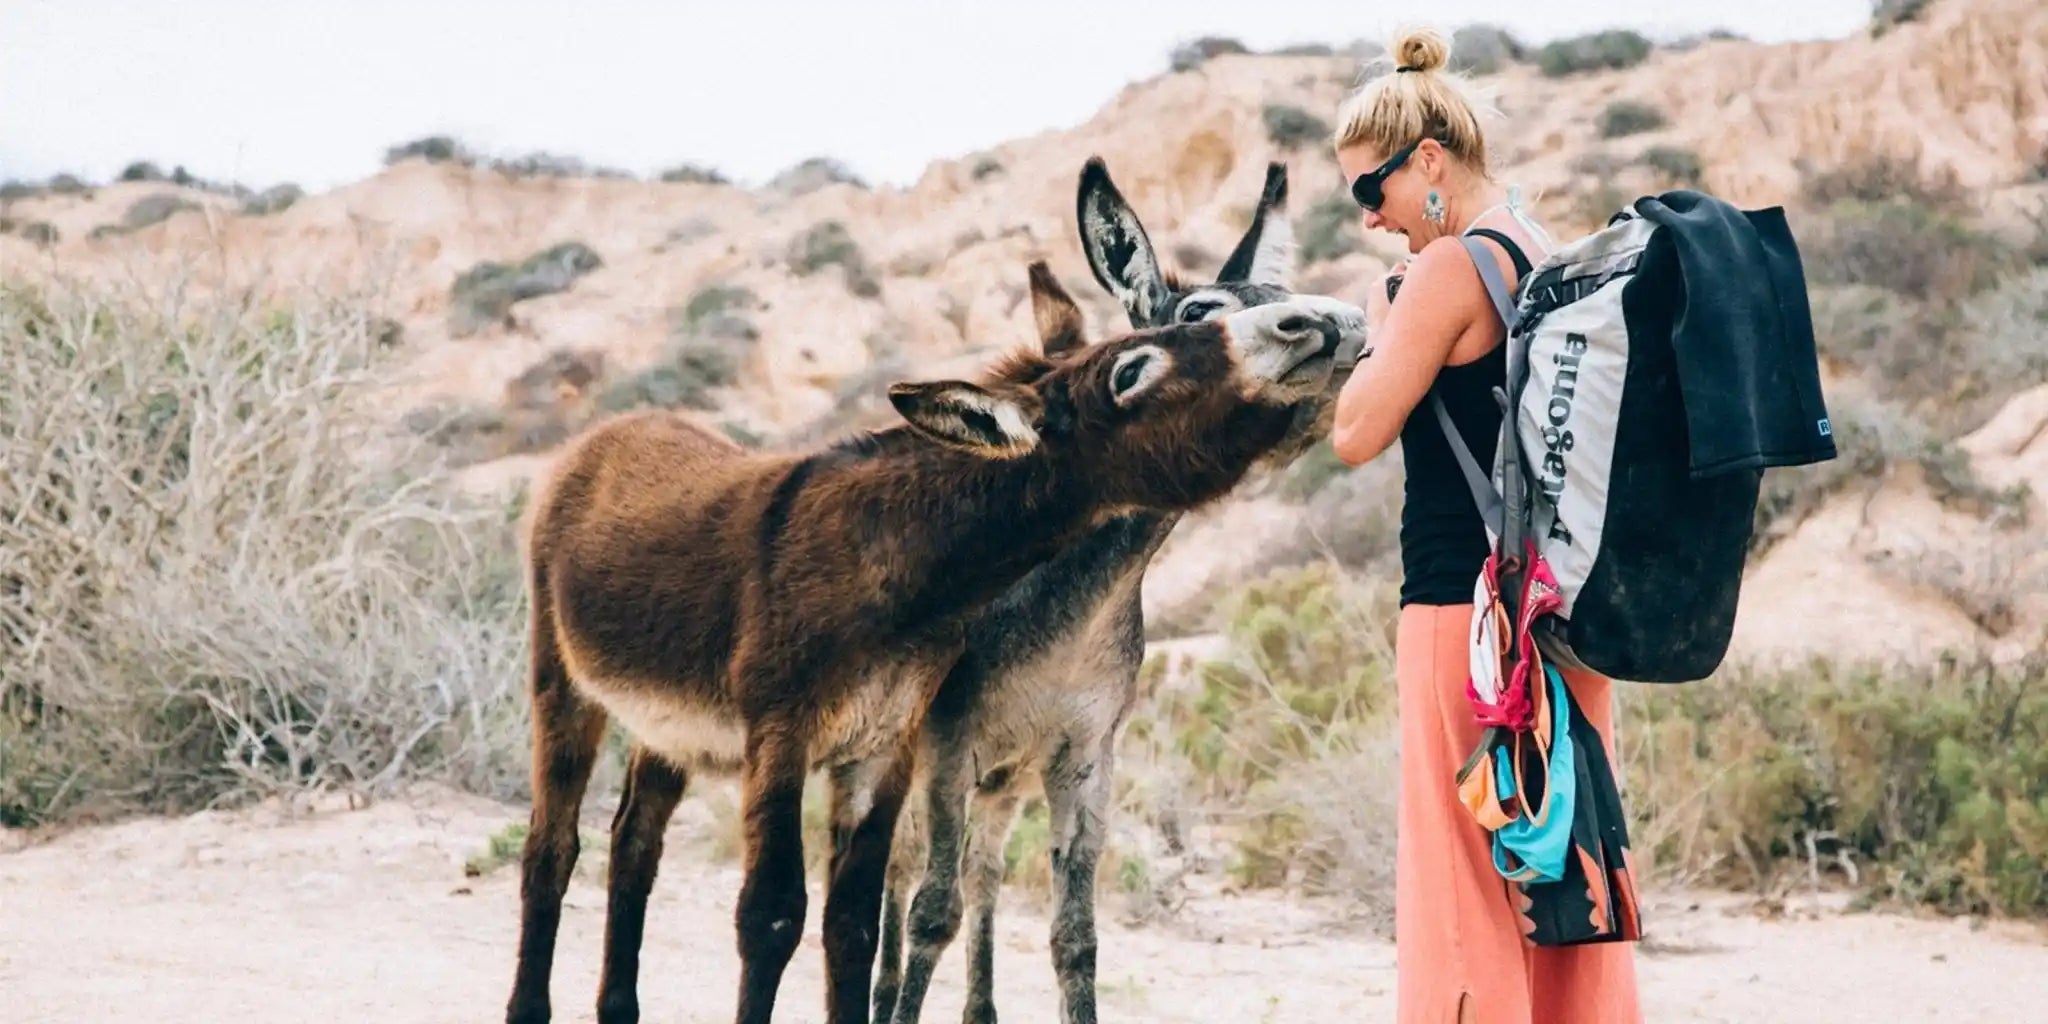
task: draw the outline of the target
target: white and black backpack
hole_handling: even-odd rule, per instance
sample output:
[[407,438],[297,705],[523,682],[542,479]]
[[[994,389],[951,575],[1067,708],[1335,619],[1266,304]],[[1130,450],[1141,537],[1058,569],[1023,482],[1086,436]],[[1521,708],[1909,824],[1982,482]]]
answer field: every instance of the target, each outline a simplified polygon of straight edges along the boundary
[[1523,589],[1513,571],[1527,542],[1549,567],[1562,593],[1562,606],[1532,625],[1539,646],[1559,666],[1588,668],[1610,678],[1641,682],[1682,682],[1702,679],[1717,669],[1729,647],[1762,472],[1760,466],[1698,475],[1691,465],[1670,320],[1682,303],[1677,282],[1637,274],[1659,226],[1629,209],[1617,214],[1605,228],[1559,249],[1523,274],[1512,296],[1490,252],[1470,235],[1462,238],[1507,329],[1506,387],[1494,392],[1505,413],[1491,473],[1482,470],[1435,397],[1436,414],[1468,481],[1503,569],[1500,590],[1511,599]]

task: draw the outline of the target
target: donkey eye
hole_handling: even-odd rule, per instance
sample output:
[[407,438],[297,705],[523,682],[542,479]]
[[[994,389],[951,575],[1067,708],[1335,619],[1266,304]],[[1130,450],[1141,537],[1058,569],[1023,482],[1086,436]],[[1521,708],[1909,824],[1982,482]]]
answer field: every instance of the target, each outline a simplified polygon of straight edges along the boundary
[[1149,361],[1149,357],[1141,356],[1125,363],[1116,370],[1113,382],[1113,388],[1118,395],[1124,394],[1136,387],[1142,378],[1144,368]]
[[1222,303],[1210,301],[1190,303],[1182,308],[1180,320],[1189,323],[1199,322],[1222,307]]

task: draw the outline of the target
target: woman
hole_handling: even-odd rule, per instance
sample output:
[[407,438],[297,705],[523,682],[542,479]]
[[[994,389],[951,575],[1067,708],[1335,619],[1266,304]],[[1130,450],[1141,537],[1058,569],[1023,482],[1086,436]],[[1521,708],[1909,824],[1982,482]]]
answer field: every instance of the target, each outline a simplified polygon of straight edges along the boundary
[[[1476,233],[1511,288],[1553,247],[1550,237],[1488,173],[1486,143],[1464,83],[1444,70],[1449,46],[1437,32],[1405,34],[1392,49],[1396,68],[1371,80],[1344,103],[1335,137],[1336,154],[1367,227],[1404,236],[1410,256],[1367,295],[1372,347],[1339,396],[1331,438],[1336,455],[1350,465],[1365,463],[1400,439],[1406,473],[1400,540],[1403,568],[1397,641],[1401,764],[1396,875],[1399,1017],[1402,1022],[1599,1023],[1640,1020],[1631,944],[1538,947],[1527,942],[1515,890],[1494,867],[1489,837],[1460,802],[1454,777],[1481,737],[1465,694],[1473,586],[1488,552],[1488,541],[1472,496],[1426,397],[1440,395],[1463,439],[1483,466],[1492,459],[1501,417],[1491,392],[1505,377],[1504,331],[1475,264],[1457,236]],[[1612,754],[1610,683],[1592,674],[1566,673],[1573,697]]]

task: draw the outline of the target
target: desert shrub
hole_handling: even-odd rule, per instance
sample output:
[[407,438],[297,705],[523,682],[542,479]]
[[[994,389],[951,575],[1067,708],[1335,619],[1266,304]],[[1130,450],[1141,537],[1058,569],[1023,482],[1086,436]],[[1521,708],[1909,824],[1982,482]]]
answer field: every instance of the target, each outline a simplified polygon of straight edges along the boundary
[[1962,211],[1966,204],[1966,193],[1953,173],[1931,174],[1923,172],[1915,159],[1885,152],[1807,173],[1801,182],[1801,199],[1817,208],[1844,202],[1880,203],[1904,201],[1953,213]]
[[142,197],[134,202],[125,213],[120,225],[125,230],[139,230],[160,223],[181,212],[199,209],[197,204],[180,196],[168,193],[161,193]]
[[730,179],[716,169],[696,164],[683,163],[665,169],[658,173],[658,180],[665,183],[678,183],[724,185],[731,184]]
[[60,173],[52,176],[43,186],[48,192],[58,195],[80,195],[89,194],[92,190],[92,186],[77,176],[67,173]]
[[1667,122],[1661,110],[1643,101],[1625,99],[1610,103],[1601,113],[1598,120],[1598,131],[1603,138],[1615,138],[1658,129],[1665,126]]
[[1391,893],[1395,734],[1391,643],[1394,618],[1389,587],[1367,587],[1325,563],[1277,572],[1248,586],[1228,602],[1230,656],[1200,664],[1187,687],[1164,688],[1132,718],[1121,759],[1174,780],[1188,804],[1228,835],[1227,869],[1240,884],[1341,892],[1384,906]]
[[384,157],[385,166],[389,166],[407,159],[420,159],[432,163],[454,163],[466,165],[474,164],[477,158],[470,150],[457,140],[445,135],[433,135],[388,147]]
[[124,167],[117,177],[118,182],[158,182],[168,180],[162,170],[152,162],[144,160],[134,162]]
[[519,301],[567,290],[576,279],[603,266],[601,258],[586,245],[574,241],[561,243],[535,254],[515,266],[486,260],[459,276],[450,289],[449,323],[452,336],[468,336],[490,325],[506,323],[511,307]]
[[1921,301],[1874,286],[1817,287],[1809,291],[1816,341],[1823,356],[1857,370],[1878,395],[1897,403],[1942,436],[1957,436],[1977,426],[2010,396],[2048,374],[2040,331],[2042,275],[2030,272],[2005,279],[1999,286],[1956,305]]
[[1962,308],[1958,335],[1975,357],[1975,368],[1981,380],[1994,388],[2000,401],[2013,391],[2048,379],[2048,266],[2039,266],[2008,278],[1991,290],[1974,298]]
[[1862,889],[1866,898],[1922,904],[1950,912],[2039,915],[2048,908],[2048,659],[2001,666],[1966,660],[1924,668],[1813,664],[1784,673],[1730,670],[1697,685],[1675,688],[1619,687],[1626,724],[1620,731],[1635,838],[1668,871],[1768,890],[1837,879]]
[[1751,542],[1752,553],[1759,552],[1778,542],[1831,497],[1857,487],[1876,488],[1896,466],[1916,465],[1937,501],[1988,517],[2017,518],[2025,516],[2025,491],[1992,489],[1977,476],[1966,453],[1895,402],[1848,393],[1830,397],[1830,425],[1839,455],[1836,459],[1808,466],[1766,470],[1760,492]]
[[1215,57],[1231,54],[1246,54],[1251,51],[1236,39],[1212,36],[1194,39],[1176,46],[1169,54],[1169,66],[1172,73],[1194,70]]
[[20,224],[15,231],[23,238],[38,245],[45,246],[53,245],[60,240],[60,234],[57,228],[46,222],[35,221]]
[[857,244],[841,221],[828,219],[814,225],[792,241],[786,257],[791,270],[800,276],[807,276],[831,265],[840,265],[849,291],[862,298],[874,298],[880,294],[880,287]]
[[1696,187],[1703,181],[1704,171],[1701,159],[1694,150],[1670,145],[1656,145],[1646,149],[1640,154],[1639,161],[1654,170],[1664,181],[1681,186]]
[[1504,28],[1489,24],[1474,24],[1458,28],[1452,33],[1450,63],[1452,68],[1463,73],[1482,75],[1495,73],[1527,58],[1528,52],[1521,42]]
[[605,374],[606,362],[601,351],[555,348],[505,384],[498,445],[479,454],[486,457],[545,450],[564,442],[585,419],[583,397]]
[[846,184],[862,189],[868,188],[867,183],[837,159],[822,156],[809,158],[777,174],[768,184],[769,189],[793,196],[806,194],[834,184]]
[[490,168],[512,178],[597,178],[621,180],[634,177],[631,173],[617,168],[589,164],[577,157],[543,151],[535,151],[516,157],[495,159],[490,162]]
[[1617,154],[1604,150],[1589,150],[1574,158],[1571,169],[1576,174],[1595,179],[1611,177],[1621,172],[1627,165],[1627,161]]
[[1327,140],[1333,131],[1328,123],[1299,107],[1283,104],[1267,104],[1263,109],[1262,116],[1269,140],[1282,150],[1293,151],[1305,145],[1311,145]]
[[970,177],[977,182],[986,180],[1004,172],[1004,168],[1001,162],[992,156],[984,156],[977,159],[970,170]]
[[1270,55],[1278,57],[1310,57],[1325,58],[1337,56],[1339,51],[1333,46],[1326,43],[1297,43],[1283,46],[1270,51]]
[[1554,41],[1542,47],[1536,54],[1536,60],[1543,75],[1555,77],[1591,71],[1626,69],[1641,63],[1652,53],[1653,45],[1647,38],[1631,30],[1609,30],[1587,35]]
[[1810,279],[1821,284],[1869,284],[1919,299],[1959,300],[1994,283],[2002,274],[2017,268],[2020,256],[2007,241],[1976,226],[1959,213],[1940,205],[1903,197],[1878,200],[1845,199],[1834,202],[1804,232],[1802,257]]
[[1304,210],[1294,226],[1298,242],[1298,262],[1303,267],[1339,258],[1364,249],[1359,208],[1347,193],[1338,193],[1321,198]]
[[523,625],[507,510],[465,501],[407,439],[389,436],[371,401],[381,390],[370,318],[354,296],[273,310],[222,298],[193,299],[180,286],[147,295],[123,285],[60,278],[44,290],[0,289],[0,506],[11,510],[0,521],[0,822],[19,824],[133,810],[182,811],[242,798],[340,788],[373,793],[395,781],[427,774],[506,797],[520,793],[525,773],[517,691]]
[[1611,178],[1584,181],[1573,196],[1572,204],[1575,217],[1580,222],[1592,228],[1604,226],[1612,216],[1634,202],[1639,193],[1623,188]]
[[304,191],[296,184],[284,183],[267,189],[248,200],[242,207],[242,213],[250,215],[269,215],[284,211],[304,197]]
[[598,403],[602,411],[613,412],[642,407],[715,409],[711,391],[736,383],[742,356],[759,338],[759,330],[744,314],[759,306],[759,299],[750,289],[717,283],[703,287],[669,313],[670,340],[661,358],[647,368],[607,386]]
[[1708,42],[1719,41],[1748,41],[1748,37],[1732,30],[1722,28],[1709,30],[1703,33],[1692,33],[1677,37],[1661,44],[1661,48],[1673,52],[1681,52],[1693,50]]
[[647,368],[608,387],[600,398],[600,408],[608,413],[644,407],[710,410],[717,406],[710,396],[713,389],[729,385],[737,378],[738,362],[733,353],[726,348],[690,338],[671,342],[663,357]]
[[1886,31],[1898,25],[1917,20],[1931,4],[1933,0],[1872,0],[1870,28],[1873,35],[1881,35]]

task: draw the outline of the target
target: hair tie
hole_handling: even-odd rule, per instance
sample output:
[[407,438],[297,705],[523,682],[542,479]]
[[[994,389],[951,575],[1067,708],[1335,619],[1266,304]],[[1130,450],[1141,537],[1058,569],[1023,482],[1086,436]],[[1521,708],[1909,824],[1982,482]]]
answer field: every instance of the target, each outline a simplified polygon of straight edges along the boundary
[[1420,72],[1424,69],[1419,66],[1403,64],[1399,66],[1395,69],[1396,73]]

